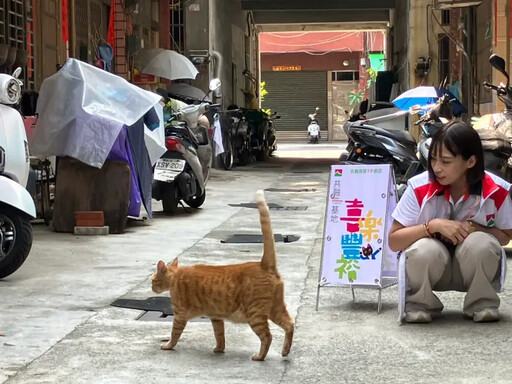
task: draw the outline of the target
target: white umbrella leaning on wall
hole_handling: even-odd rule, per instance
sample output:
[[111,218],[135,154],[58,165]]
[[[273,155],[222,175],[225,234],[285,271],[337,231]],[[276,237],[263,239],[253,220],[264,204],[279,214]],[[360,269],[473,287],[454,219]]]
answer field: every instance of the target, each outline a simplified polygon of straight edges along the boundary
[[157,48],[155,49],[143,49],[134,56],[134,65],[141,73],[153,75],[165,78],[170,80],[183,79],[195,79],[198,73],[198,71],[194,65],[186,56],[182,55],[175,51]]

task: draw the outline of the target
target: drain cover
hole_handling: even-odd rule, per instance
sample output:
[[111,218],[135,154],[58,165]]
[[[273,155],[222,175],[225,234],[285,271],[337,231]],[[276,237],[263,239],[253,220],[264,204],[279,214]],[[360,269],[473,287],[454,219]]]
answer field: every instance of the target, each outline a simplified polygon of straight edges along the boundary
[[[170,315],[165,315],[160,313],[154,312],[145,312],[135,320],[142,321],[157,321],[172,322],[174,318],[174,316]],[[197,318],[190,319],[189,322],[210,321],[210,318],[204,317],[195,317]]]
[[[257,204],[255,203],[241,203],[237,204],[228,204],[229,206],[236,207],[255,208],[257,208]],[[278,204],[274,203],[267,203],[267,205],[269,208],[270,209],[281,208],[283,207]]]
[[307,210],[307,206],[285,206],[283,207],[269,208],[269,210],[276,210],[293,211],[303,211]]
[[[127,299],[119,299],[110,304],[112,306],[124,308],[141,310],[146,311],[136,318],[136,320],[143,321],[173,321],[174,315],[172,308],[172,302],[170,298],[161,296],[159,297],[151,297],[143,300]],[[210,321],[210,319],[206,317],[199,317],[189,320],[191,321]]]
[[150,297],[146,299],[142,300],[128,299],[119,299],[110,304],[112,306],[133,309],[148,311],[152,311],[161,312],[163,315],[168,316],[173,315],[173,312],[170,298],[161,296],[162,297]]
[[283,168],[283,166],[282,165],[278,165],[262,164],[257,164],[259,165],[254,165],[253,168],[277,168]]
[[266,191],[273,192],[299,192],[297,193],[304,192],[314,192],[317,190],[313,188],[313,189],[304,188],[300,189],[286,188],[268,188],[264,190]]
[[[261,243],[263,242],[261,234],[234,234],[221,241],[221,243]],[[276,242],[280,242],[289,243],[294,242],[300,239],[300,236],[296,235],[288,235],[274,234],[274,238]]]
[[[269,210],[273,211],[274,210],[284,210],[299,211],[303,211],[307,210],[307,206],[281,206],[277,204],[273,203],[268,203]],[[257,204],[255,203],[241,203],[237,204],[227,204],[230,206],[235,207],[256,208],[257,208]]]

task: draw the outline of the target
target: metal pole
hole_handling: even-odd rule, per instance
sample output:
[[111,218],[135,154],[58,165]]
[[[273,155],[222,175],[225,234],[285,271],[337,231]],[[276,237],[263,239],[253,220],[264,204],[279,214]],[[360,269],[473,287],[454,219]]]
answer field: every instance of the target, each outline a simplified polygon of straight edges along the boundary
[[510,34],[511,26],[511,13],[510,15],[511,10],[512,0],[508,0],[506,3],[505,7],[506,23],[506,48],[507,66],[509,73],[510,71],[510,66],[512,59],[510,56],[511,52],[511,43],[510,41],[512,37]]
[[317,290],[316,305],[316,309],[314,310],[318,311],[319,302],[320,290],[320,284],[318,284],[317,286]]

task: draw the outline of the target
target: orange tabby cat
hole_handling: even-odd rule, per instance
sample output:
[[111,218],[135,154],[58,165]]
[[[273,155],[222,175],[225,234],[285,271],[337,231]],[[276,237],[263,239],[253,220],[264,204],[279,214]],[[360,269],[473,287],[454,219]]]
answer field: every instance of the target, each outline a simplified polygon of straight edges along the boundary
[[160,347],[165,350],[174,349],[189,319],[201,316],[210,316],[217,343],[214,352],[223,352],[225,348],[224,319],[239,323],[248,323],[261,341],[259,353],[254,355],[251,359],[261,361],[265,359],[272,340],[268,322],[269,319],[285,330],[285,338],[282,351],[282,357],[289,355],[294,331],[294,322],[287,310],[284,300],[284,284],[277,270],[274,237],[270,220],[270,214],[262,191],[258,191],[255,196],[259,212],[263,242],[263,256],[261,261],[222,266],[197,265],[188,267],[178,267],[177,258],[167,267],[163,261],[158,261],[157,270],[152,279],[152,288],[154,292],[159,293],[169,290],[172,298],[174,317],[171,339]]

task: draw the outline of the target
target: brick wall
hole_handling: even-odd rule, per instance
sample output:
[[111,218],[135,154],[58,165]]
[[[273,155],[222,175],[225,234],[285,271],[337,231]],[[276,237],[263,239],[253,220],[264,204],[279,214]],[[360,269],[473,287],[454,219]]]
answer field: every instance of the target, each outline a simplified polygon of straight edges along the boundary
[[115,73],[123,78],[128,79],[129,69],[127,59],[126,33],[127,29],[127,19],[124,10],[123,0],[115,0],[114,21],[115,45],[115,54],[114,58],[115,66]]

